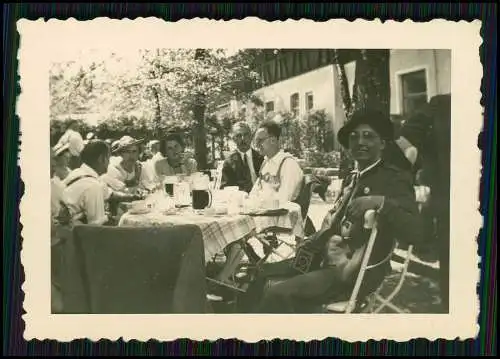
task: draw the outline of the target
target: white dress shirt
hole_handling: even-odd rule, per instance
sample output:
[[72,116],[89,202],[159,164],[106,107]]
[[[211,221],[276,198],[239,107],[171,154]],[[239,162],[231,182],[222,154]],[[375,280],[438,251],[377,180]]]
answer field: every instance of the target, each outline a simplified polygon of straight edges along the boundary
[[[258,192],[265,190],[265,187],[274,189],[277,193],[279,201],[294,201],[298,196],[301,189],[303,178],[303,172],[297,161],[293,156],[282,151],[279,151],[276,155],[271,158],[265,157],[260,176],[256,182],[250,194],[251,196],[256,195],[258,196]],[[280,178],[276,178],[279,166],[285,157],[289,157],[283,162],[281,169]]]
[[245,160],[244,158],[246,155],[247,160],[247,164],[248,164],[251,176],[252,184],[254,184],[257,178],[257,174],[256,174],[254,165],[253,160],[252,149],[250,149],[244,153],[239,150],[237,150],[240,155],[243,162],[244,164]]
[[[63,182],[66,186],[63,193],[63,198],[71,213],[73,219],[77,220],[85,216],[88,224],[95,224],[99,225],[107,222],[108,218],[105,212],[105,202],[111,194],[111,192],[104,183],[100,180],[98,175],[92,168],[83,163],[81,166],[70,173]],[[72,184],[67,185],[73,180],[81,176],[89,176],[80,179]]]

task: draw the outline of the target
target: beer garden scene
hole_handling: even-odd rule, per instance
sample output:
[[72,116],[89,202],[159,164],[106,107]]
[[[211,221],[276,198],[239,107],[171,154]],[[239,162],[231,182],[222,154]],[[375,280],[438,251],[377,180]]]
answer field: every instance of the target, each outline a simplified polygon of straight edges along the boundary
[[[433,187],[421,179],[421,164],[404,141],[396,141],[407,120],[428,104],[430,98],[448,93],[439,82],[447,66],[437,61],[431,70],[420,71],[413,60],[447,56],[433,50],[293,49],[143,49],[122,54],[110,51],[86,52],[79,58],[53,63],[50,72],[50,141],[52,153],[52,313],[246,313],[250,312],[323,313],[373,312],[390,313],[438,313],[443,311],[443,272],[434,218],[426,209],[426,200]],[[317,237],[328,221],[339,221],[340,232],[332,236],[344,240],[345,214],[335,214],[345,209],[350,214],[350,202],[342,201],[358,167],[351,147],[358,128],[361,138],[380,135],[384,142],[382,160],[388,163],[390,158],[408,158],[412,186],[415,190],[413,222],[423,231],[422,238],[408,244],[400,233],[380,263],[391,265],[379,281],[371,278],[369,265],[361,260],[367,252],[365,246],[349,288],[340,296],[323,297],[323,290],[314,302],[301,306],[307,300],[296,295],[300,281],[315,271],[314,250],[307,247],[308,239]],[[364,197],[385,196],[385,202],[372,208],[382,215],[392,199],[378,182],[360,188]],[[295,272],[285,277],[264,276],[270,264],[287,262]],[[376,241],[377,226],[367,225],[371,204],[362,205],[365,224],[363,238]],[[343,145],[341,129],[352,119],[360,124],[345,137],[350,145]],[[87,264],[86,275],[94,285],[81,282],[81,257]],[[383,118],[370,129],[363,131],[373,113]],[[392,139],[383,137],[385,118],[391,125]],[[85,195],[97,182],[103,191],[98,195]],[[328,260],[322,254],[316,268],[326,268]],[[435,76],[438,84],[432,91],[428,76]],[[396,68],[408,59],[408,73]],[[285,298],[290,298],[290,308],[284,309]],[[362,289],[373,279],[373,289]],[[352,250],[343,260],[352,262]],[[371,144],[359,156],[369,154]],[[83,292],[90,293],[85,302]]]

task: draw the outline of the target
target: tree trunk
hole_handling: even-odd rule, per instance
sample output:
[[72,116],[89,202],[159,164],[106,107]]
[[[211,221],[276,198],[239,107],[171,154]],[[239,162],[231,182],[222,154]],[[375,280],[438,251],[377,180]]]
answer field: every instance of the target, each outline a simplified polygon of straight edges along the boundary
[[[193,104],[193,116],[194,120],[193,137],[195,156],[199,171],[207,168],[207,152],[206,138],[205,119],[205,112],[206,108],[205,101],[205,94],[201,93],[198,93]],[[194,59],[201,62],[205,58],[206,54],[204,49],[196,49]]]
[[334,54],[335,64],[339,78],[341,95],[343,103],[344,112],[347,118],[348,118],[351,112],[352,108],[352,102],[351,97],[349,91],[349,86],[347,76],[345,70],[344,64],[340,62],[339,50],[334,50]]
[[[349,90],[349,86],[347,76],[345,71],[344,64],[340,62],[339,50],[334,50],[334,55],[335,65],[337,69],[337,73],[339,78],[340,88],[344,112],[346,119],[348,120],[352,112],[352,101]],[[340,152],[339,175],[340,179],[344,179],[354,166],[352,161],[349,156],[346,149],[342,147]]]
[[160,127],[161,121],[161,108],[159,96],[158,91],[157,89],[153,87],[153,90],[156,104],[155,109],[155,114],[154,127],[153,131],[155,137],[159,136],[161,131]]
[[193,109],[194,122],[193,133],[193,137],[195,156],[199,170],[206,169],[207,165],[207,148],[206,141],[205,118],[205,111],[204,96],[198,96],[198,101],[194,104]]
[[[340,78],[341,90],[346,117],[349,118],[352,112],[363,109],[379,111],[387,116],[390,116],[390,74],[389,70],[390,50],[383,49],[360,50],[360,55],[356,62],[354,87],[352,99],[350,98],[345,71],[342,64],[337,64],[338,71]],[[346,175],[350,170],[352,163],[348,158],[345,152],[342,150],[340,171],[342,176]]]
[[371,49],[369,50],[361,50],[360,56],[356,64],[353,103],[354,110],[368,109],[371,110],[377,110],[383,113],[384,115],[389,116],[390,112],[390,78],[389,68],[390,50],[386,49]]

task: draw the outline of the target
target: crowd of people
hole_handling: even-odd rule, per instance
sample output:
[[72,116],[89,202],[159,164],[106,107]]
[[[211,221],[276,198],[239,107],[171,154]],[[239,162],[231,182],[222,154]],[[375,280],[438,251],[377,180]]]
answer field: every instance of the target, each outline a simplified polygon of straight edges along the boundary
[[[266,264],[241,300],[241,310],[245,312],[310,312],[310,306],[322,303],[342,291],[352,287],[355,277],[350,269],[351,260],[366,238],[363,228],[364,214],[370,210],[377,211],[379,220],[379,235],[372,256],[373,261],[378,261],[391,252],[394,240],[417,243],[422,240],[422,228],[414,190],[415,178],[411,169],[415,162],[416,146],[412,145],[411,135],[396,141],[393,126],[389,118],[377,112],[360,111],[355,113],[338,133],[338,140],[355,162],[355,169],[343,180],[341,193],[326,216],[320,229],[297,244],[299,248],[308,248],[319,255],[319,259],[306,273],[298,271],[292,264],[294,259]],[[116,141],[95,139],[91,134],[85,141],[71,125],[52,151],[52,212],[54,221],[68,221],[103,225],[116,223],[114,207],[119,203],[138,199],[161,186],[164,177],[179,174],[188,175],[199,171],[196,161],[185,153],[185,146],[181,136],[170,134],[146,144],[141,140],[126,135]],[[220,187],[237,186],[240,190],[256,196],[268,196],[271,192],[278,200],[300,203],[305,184],[305,175],[297,159],[280,148],[281,129],[278,123],[267,121],[261,123],[254,134],[245,122],[235,123],[231,134],[237,148],[227,156],[220,169]],[[230,244],[226,249],[226,265],[218,277],[224,282],[240,263],[247,246],[242,240]],[[388,144],[396,144],[407,162],[403,167],[385,157]],[[370,280],[374,285],[381,283],[388,269],[385,265],[377,271]],[[271,286],[267,285],[272,277],[282,278]]]

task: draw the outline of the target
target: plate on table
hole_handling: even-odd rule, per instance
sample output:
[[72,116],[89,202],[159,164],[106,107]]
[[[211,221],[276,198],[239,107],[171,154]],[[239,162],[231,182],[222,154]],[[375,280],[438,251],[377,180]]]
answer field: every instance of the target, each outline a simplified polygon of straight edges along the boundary
[[177,215],[179,213],[179,209],[177,208],[169,208],[171,209],[166,209],[162,211],[162,214],[167,215]]
[[150,212],[151,208],[146,201],[142,200],[137,201],[131,202],[129,207],[128,208],[128,212],[131,214],[145,214]]
[[221,208],[217,207],[217,208],[210,207],[202,210],[198,210],[197,213],[203,215],[213,217],[222,217],[227,216],[227,208]]

